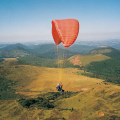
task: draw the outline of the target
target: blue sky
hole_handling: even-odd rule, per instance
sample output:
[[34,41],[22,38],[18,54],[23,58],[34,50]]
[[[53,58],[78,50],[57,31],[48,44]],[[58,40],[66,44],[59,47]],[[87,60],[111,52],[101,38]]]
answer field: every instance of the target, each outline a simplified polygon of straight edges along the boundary
[[54,19],[64,19],[73,18],[78,20],[80,24],[80,28],[79,33],[77,40],[97,40],[120,39],[120,0],[0,0],[0,42],[13,42],[34,41],[38,40],[51,41],[53,40],[51,32],[51,21]]

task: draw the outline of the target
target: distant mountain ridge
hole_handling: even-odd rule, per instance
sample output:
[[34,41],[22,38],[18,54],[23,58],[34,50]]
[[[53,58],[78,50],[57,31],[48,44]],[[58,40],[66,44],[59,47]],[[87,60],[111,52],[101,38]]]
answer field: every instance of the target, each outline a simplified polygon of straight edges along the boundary
[[40,44],[38,45],[37,45],[29,49],[33,54],[42,54],[47,52],[53,49],[56,49],[56,46],[53,44],[41,44],[43,45]]
[[66,49],[79,53],[77,54],[85,55],[87,53],[89,53],[87,52],[93,49],[97,48],[97,46],[93,46],[85,45],[80,45],[77,44],[73,45],[70,47]]
[[120,39],[108,39],[110,40],[106,40],[102,41],[104,40],[94,41],[78,41],[77,43],[81,45],[92,46],[96,46],[98,48],[103,46],[106,47],[110,47],[114,48],[118,50],[120,50]]
[[14,49],[18,47],[26,48],[28,47],[22,44],[18,43],[16,44],[11,44],[4,47],[0,48],[0,52],[2,50],[9,50]]
[[32,54],[30,52],[25,49],[21,47],[17,47],[14,49],[8,50],[4,50],[0,51],[0,58],[13,58],[26,56],[30,56]]
[[85,55],[85,54],[87,55],[102,54],[112,58],[119,59],[120,59],[120,51],[117,50],[111,47],[104,47],[96,48],[96,46],[77,45],[77,44],[70,46],[72,47],[65,48],[62,46],[57,46],[53,44],[44,44],[38,45],[31,47],[26,46],[19,43],[15,44],[13,44],[6,46],[2,48],[0,48],[0,58],[13,57],[20,57],[24,56],[22,57],[28,56],[37,55],[53,59],[55,59],[57,55],[61,56],[61,58],[64,52],[64,57],[68,58],[75,55],[79,54],[81,55]]
[[67,58],[73,56],[73,55],[82,54],[82,55],[87,53],[87,52],[93,48],[94,48],[96,47],[92,47],[83,45],[74,45],[68,48],[64,48],[62,45],[58,46],[57,46],[53,44],[46,44],[36,45],[32,47],[30,47],[23,45],[19,43],[15,44],[11,44],[7,46],[1,48],[0,51],[0,58],[13,57],[19,57],[23,56],[24,57],[26,56],[37,55],[49,58],[55,59],[58,54],[59,56],[60,54],[61,58],[64,51],[64,56]]

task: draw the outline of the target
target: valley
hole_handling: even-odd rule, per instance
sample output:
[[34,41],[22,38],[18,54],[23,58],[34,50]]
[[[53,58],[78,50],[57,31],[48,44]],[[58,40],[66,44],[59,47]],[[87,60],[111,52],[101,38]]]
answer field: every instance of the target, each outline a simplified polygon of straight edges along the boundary
[[[120,102],[119,69],[120,71],[119,58],[119,51],[117,51],[108,47],[106,51],[105,48],[94,49],[88,54],[84,55],[74,52],[74,56],[72,51],[60,51],[58,54],[54,48],[54,53],[50,52],[51,48],[47,51],[39,53],[31,53],[29,48],[29,55],[24,54],[23,56],[19,56],[19,58],[6,57],[1,57],[0,64],[0,99],[0,120],[41,120],[54,120],[58,119],[65,120],[111,120],[120,120],[120,107],[119,109]],[[56,85],[59,83],[63,84],[64,94],[60,94],[56,89]],[[67,56],[69,52],[70,53],[69,57],[62,55],[66,52]],[[63,57],[58,58],[56,54]],[[49,53],[49,58],[45,57]],[[21,49],[20,47],[16,49]],[[44,46],[42,49],[46,47]],[[95,53],[97,50],[97,54]],[[18,54],[18,52],[15,53]]]

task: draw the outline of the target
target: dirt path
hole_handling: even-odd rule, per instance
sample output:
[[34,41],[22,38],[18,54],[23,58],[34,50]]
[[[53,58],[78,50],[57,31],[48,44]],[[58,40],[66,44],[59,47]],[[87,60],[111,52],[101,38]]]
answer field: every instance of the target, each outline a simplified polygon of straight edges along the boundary
[[100,53],[98,56],[97,54],[97,58],[93,61],[97,61],[98,59],[101,55]]

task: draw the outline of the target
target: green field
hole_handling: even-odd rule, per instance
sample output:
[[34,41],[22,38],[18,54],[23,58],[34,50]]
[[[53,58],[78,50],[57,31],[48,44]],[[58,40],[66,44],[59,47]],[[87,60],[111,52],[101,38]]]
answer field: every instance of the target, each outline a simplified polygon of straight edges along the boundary
[[[84,76],[81,74],[84,74],[84,70],[81,70],[77,68],[51,68],[35,66],[27,65],[19,65],[18,60],[7,59],[9,60],[2,61],[0,69],[1,84],[0,103],[0,120],[54,120],[58,119],[65,120],[120,120],[120,108],[117,106],[120,106],[120,86],[107,82],[101,79]],[[64,95],[59,94],[56,90],[57,83],[62,83],[65,91]],[[85,73],[90,74],[89,71]]]

